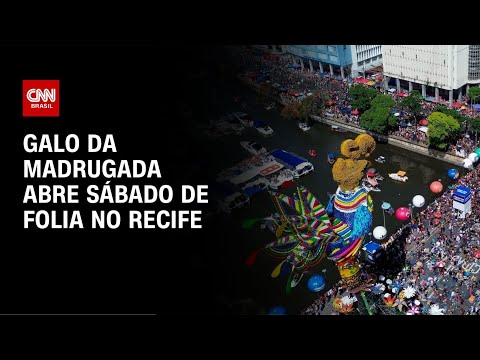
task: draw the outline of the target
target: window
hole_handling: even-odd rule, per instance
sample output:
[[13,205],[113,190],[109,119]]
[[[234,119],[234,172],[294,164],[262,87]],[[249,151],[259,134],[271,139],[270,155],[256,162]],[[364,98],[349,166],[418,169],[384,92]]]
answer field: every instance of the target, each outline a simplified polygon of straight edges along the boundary
[[338,52],[337,51],[336,47],[334,46],[328,46],[328,51],[334,53]]
[[323,53],[318,53],[318,57],[321,59],[325,59],[326,60],[328,59],[328,55]]
[[317,49],[320,50],[325,51],[327,50],[327,46],[325,45],[317,45]]
[[334,62],[338,62],[338,57],[336,56],[330,55],[329,57],[330,61]]

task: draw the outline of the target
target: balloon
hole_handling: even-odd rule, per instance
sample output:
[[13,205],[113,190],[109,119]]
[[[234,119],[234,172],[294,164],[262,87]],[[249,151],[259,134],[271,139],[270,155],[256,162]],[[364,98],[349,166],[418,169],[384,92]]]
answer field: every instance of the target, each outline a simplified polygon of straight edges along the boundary
[[475,153],[471,153],[470,155],[469,153],[468,160],[469,158],[472,162],[473,163],[477,162],[479,160],[479,156]]
[[404,207],[401,207],[396,210],[396,218],[401,221],[405,221],[406,220],[410,217],[410,212],[408,208]]
[[270,308],[267,313],[269,315],[286,315],[287,313],[287,309],[283,306],[274,306]]
[[421,195],[415,195],[412,200],[413,207],[414,206],[420,208],[424,205],[425,205],[425,198]]
[[477,150],[476,148],[474,152],[480,157],[480,148],[477,148]]
[[448,170],[448,177],[451,179],[457,179],[459,177],[459,173],[457,169],[456,169],[453,168]]
[[430,186],[430,190],[434,193],[439,193],[443,190],[443,186],[441,182],[437,181],[433,181]]
[[469,169],[467,168],[471,168],[473,166],[473,162],[468,158],[465,158],[467,159],[464,159],[462,163],[463,163],[463,167]]
[[381,226],[378,226],[374,228],[373,233],[374,238],[378,240],[382,240],[386,237],[387,233],[387,231],[385,227]]
[[307,286],[310,291],[315,292],[319,292],[325,288],[326,282],[325,277],[322,275],[312,275],[308,281]]

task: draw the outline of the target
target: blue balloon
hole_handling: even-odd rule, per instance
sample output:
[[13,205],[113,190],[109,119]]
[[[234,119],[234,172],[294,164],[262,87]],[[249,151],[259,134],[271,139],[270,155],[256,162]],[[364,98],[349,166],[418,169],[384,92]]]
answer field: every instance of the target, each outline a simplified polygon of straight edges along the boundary
[[453,168],[448,170],[448,177],[451,179],[457,179],[459,177],[459,173],[457,169],[456,169]]
[[326,284],[326,280],[324,276],[322,275],[312,275],[308,281],[307,286],[310,291],[315,292],[319,292],[324,289]]
[[287,309],[283,306],[274,306],[270,308],[267,313],[269,315],[287,315]]

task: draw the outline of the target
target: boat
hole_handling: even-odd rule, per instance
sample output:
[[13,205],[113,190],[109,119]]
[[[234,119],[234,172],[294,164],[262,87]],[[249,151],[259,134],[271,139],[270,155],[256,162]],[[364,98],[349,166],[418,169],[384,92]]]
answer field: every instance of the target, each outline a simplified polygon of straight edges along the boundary
[[330,165],[333,165],[334,164],[336,160],[334,154],[332,153],[328,153],[327,156],[327,160]]
[[380,156],[374,160],[379,163],[384,163],[386,160],[384,156]]
[[242,133],[244,131],[244,127],[234,113],[230,114],[228,114],[221,119],[222,122],[226,122],[234,132],[238,133]]
[[301,130],[306,131],[310,130],[310,125],[309,127],[308,123],[304,122],[300,122],[298,125]]
[[279,171],[277,171],[265,176],[265,180],[266,180],[269,187],[275,190],[277,190],[283,183],[291,181],[294,179],[293,172],[293,171],[287,168],[283,168]]
[[406,172],[401,170],[396,173],[393,173],[389,174],[389,177],[394,180],[402,182],[406,182],[408,179],[407,175],[406,177]]
[[381,189],[377,186],[373,186],[367,182],[366,181],[363,185],[363,186],[369,193],[370,191],[377,192],[381,192]]
[[270,110],[275,108],[276,106],[276,105],[274,102],[270,104],[265,107],[265,110],[269,111]]
[[376,174],[375,177],[376,180],[379,181],[383,181],[384,179],[384,177],[378,174]]
[[248,127],[253,127],[254,123],[254,121],[249,114],[242,112],[238,112],[233,114],[240,122],[243,126]]
[[339,132],[346,132],[349,131],[345,129],[336,125],[332,125],[331,128],[332,131]]
[[368,191],[380,192],[382,190],[378,188],[378,183],[374,177],[370,177],[367,172],[367,177],[366,177],[362,179],[364,188]]
[[306,159],[298,155],[280,149],[276,149],[270,153],[275,159],[286,167],[292,170],[294,178],[298,178],[307,174],[314,171],[313,164]]
[[256,142],[252,141],[248,142],[249,141],[243,141],[239,143],[242,147],[251,153],[255,155],[257,155],[268,152],[267,151],[265,147],[264,147],[260,144]]
[[291,288],[293,288],[297,286],[300,282],[303,277],[304,273],[302,271],[301,273],[297,272],[293,274],[293,278],[291,280],[291,285],[290,283]]
[[222,201],[221,201],[219,205],[220,209],[228,213],[229,213],[234,209],[242,207],[246,205],[250,202],[250,198],[246,195],[240,192],[236,192],[228,196]]
[[264,135],[272,135],[274,132],[272,128],[267,124],[262,121],[257,121],[259,120],[255,121],[254,126],[257,130],[259,132]]

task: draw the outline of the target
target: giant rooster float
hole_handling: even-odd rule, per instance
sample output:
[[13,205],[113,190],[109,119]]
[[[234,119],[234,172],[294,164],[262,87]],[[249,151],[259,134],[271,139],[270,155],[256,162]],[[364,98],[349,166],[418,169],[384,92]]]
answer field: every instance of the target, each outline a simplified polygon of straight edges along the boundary
[[[270,194],[277,212],[269,217],[263,219],[265,224],[276,236],[276,240],[253,252],[246,260],[247,266],[252,266],[258,254],[263,250],[275,258],[284,260],[272,271],[272,278],[282,273],[291,273],[287,282],[287,292],[297,285],[306,270],[319,264],[325,256],[336,263],[344,286],[354,293],[364,288],[359,275],[359,267],[358,255],[366,234],[371,230],[373,203],[367,189],[360,184],[363,174],[369,163],[366,159],[375,149],[375,141],[370,135],[361,134],[355,140],[347,139],[341,145],[341,154],[346,157],[337,159],[332,169],[333,178],[339,185],[334,195],[330,196],[326,209],[310,191],[302,187],[298,187],[296,192],[292,197],[274,192]],[[246,221],[245,226],[247,228],[255,223],[259,219]],[[288,215],[285,206],[294,210],[298,214]]]

